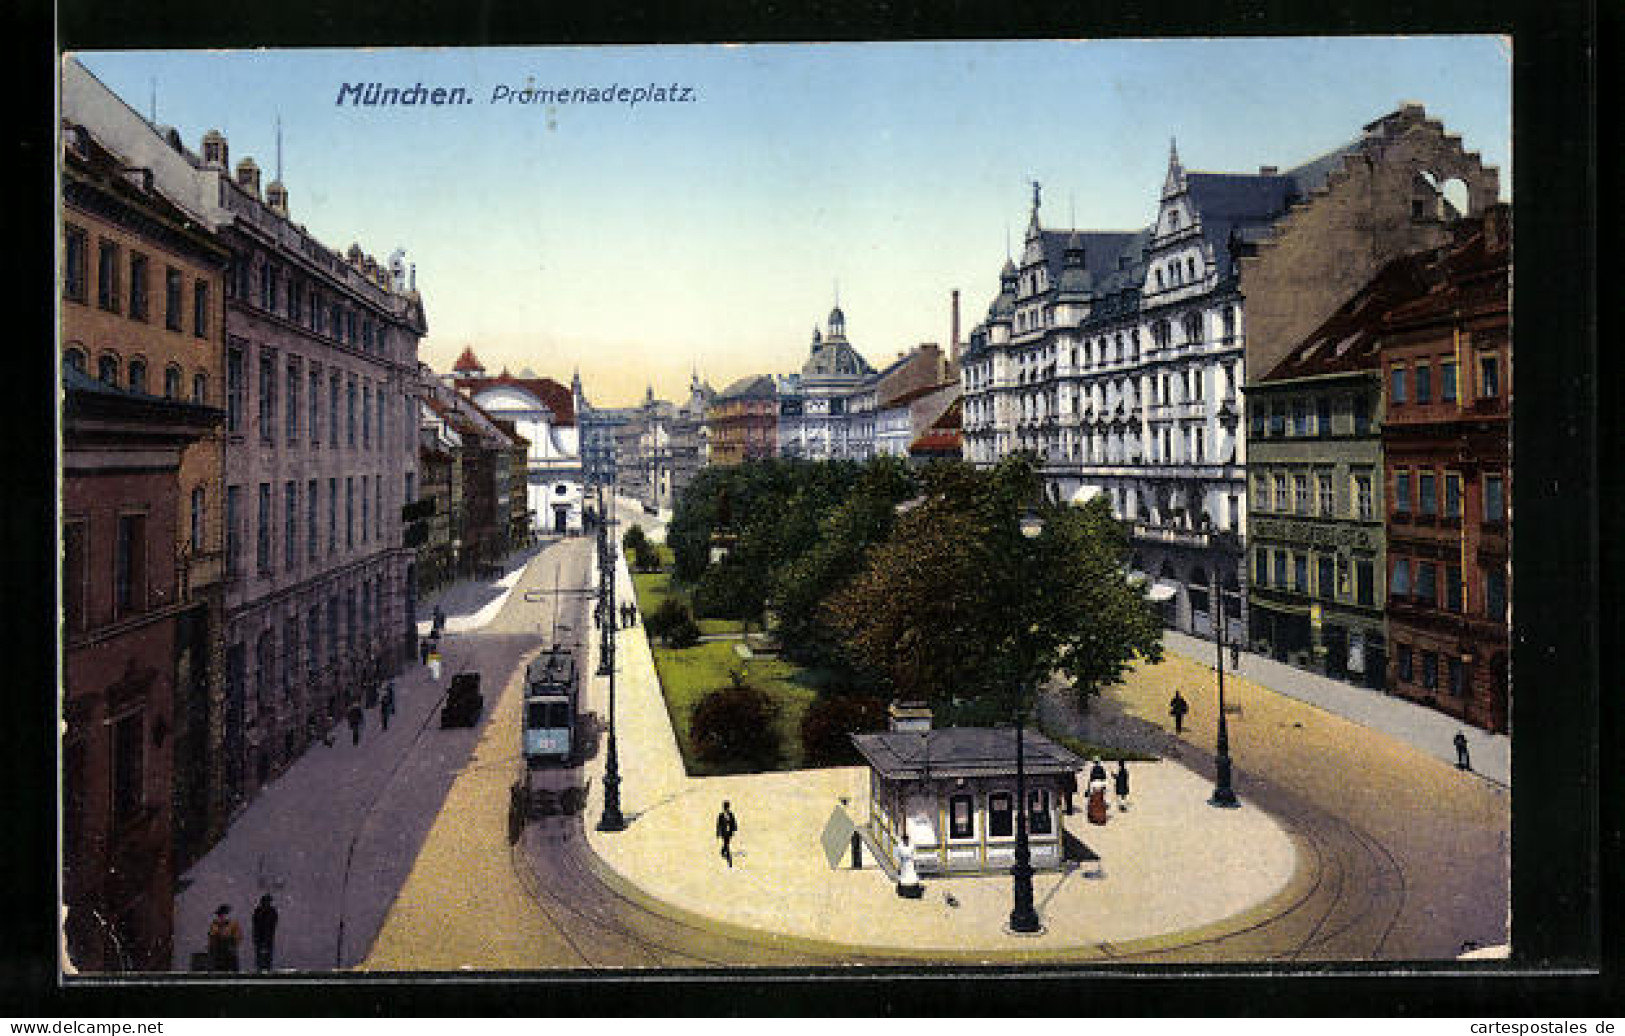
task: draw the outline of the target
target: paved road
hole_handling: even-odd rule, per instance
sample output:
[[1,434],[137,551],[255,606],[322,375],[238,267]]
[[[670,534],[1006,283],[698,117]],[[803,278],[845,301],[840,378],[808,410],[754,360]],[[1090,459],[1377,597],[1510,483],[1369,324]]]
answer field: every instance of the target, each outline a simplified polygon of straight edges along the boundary
[[[1244,960],[1274,961],[1450,959],[1469,946],[1492,946],[1507,943],[1510,801],[1506,789],[1460,771],[1409,744],[1242,679],[1226,678],[1226,696],[1237,793],[1275,815],[1300,842],[1300,871],[1286,896],[1208,931],[1135,953],[1133,959],[1177,961]],[[1211,775],[1216,729],[1216,682],[1211,669],[1172,653],[1161,666],[1138,670],[1119,688],[1109,691],[1088,717],[1063,717],[1051,702],[1050,718],[1092,736],[1171,756]],[[1168,730],[1167,703],[1177,687],[1192,705],[1183,736]],[[1246,846],[1221,846],[1216,852],[1246,852]]]

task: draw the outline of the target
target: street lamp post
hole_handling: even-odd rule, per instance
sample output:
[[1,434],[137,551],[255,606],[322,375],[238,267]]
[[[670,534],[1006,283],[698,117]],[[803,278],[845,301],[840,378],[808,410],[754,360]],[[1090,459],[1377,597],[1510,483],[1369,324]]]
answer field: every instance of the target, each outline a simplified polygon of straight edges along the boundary
[[[1028,808],[1024,762],[1024,734],[1027,688],[1023,687],[1022,700],[1018,702],[1016,714],[1016,770],[1017,786],[1015,859],[1011,871],[1013,882],[1013,905],[1008,924],[1011,933],[1034,934],[1044,929],[1034,906],[1033,873],[1029,841]],[[1027,511],[1018,524],[1024,539],[1033,540],[1043,531],[1042,519],[1033,511]]]
[[1236,808],[1240,804],[1232,786],[1232,763],[1229,752],[1229,739],[1224,694],[1224,655],[1226,622],[1224,604],[1218,580],[1216,576],[1212,583],[1214,613],[1216,617],[1215,632],[1218,692],[1218,721],[1216,751],[1216,784],[1209,802],[1212,806],[1223,808]]
[[603,811],[596,829],[603,832],[617,832],[625,829],[626,823],[620,806],[620,783],[616,721],[616,687],[614,657],[615,632],[613,547],[610,540],[610,523],[605,515],[599,526],[600,541],[601,607],[603,612],[602,635],[601,672],[609,677],[609,726],[605,773],[603,779],[605,791]]

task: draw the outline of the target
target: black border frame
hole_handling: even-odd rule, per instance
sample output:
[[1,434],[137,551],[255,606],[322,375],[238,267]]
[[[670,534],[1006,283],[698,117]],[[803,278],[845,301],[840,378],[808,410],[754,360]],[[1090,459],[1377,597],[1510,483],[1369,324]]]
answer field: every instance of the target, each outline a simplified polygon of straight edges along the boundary
[[[1619,864],[1618,778],[1601,753],[1620,736],[1617,705],[1601,700],[1603,645],[1625,632],[1617,613],[1601,614],[1602,562],[1618,562],[1619,510],[1603,505],[1598,473],[1623,471],[1613,411],[1597,408],[1596,212],[1599,167],[1597,123],[1599,30],[1617,42],[1620,14],[1583,0],[1450,0],[1315,4],[1249,0],[1222,13],[1190,0],[1158,0],[1089,11],[1059,2],[815,2],[788,6],[781,0],[573,6],[479,2],[459,8],[421,0],[286,0],[246,8],[220,0],[176,0],[116,6],[91,0],[23,0],[25,90],[14,116],[29,201],[56,196],[54,89],[59,49],[445,44],[450,45],[920,39],[1504,33],[1514,40],[1515,272],[1514,333],[1521,341],[1514,423],[1514,744],[1513,905],[1518,961],[1419,976],[1344,968],[1285,973],[1249,967],[1209,968],[1210,974],[961,970],[863,972],[863,977],[737,973],[668,979],[621,976],[438,982],[343,978],[318,984],[207,986],[184,982],[58,986],[54,970],[55,828],[54,611],[48,592],[55,580],[54,351],[27,344],[20,374],[7,381],[16,432],[2,446],[16,489],[0,520],[9,567],[8,639],[24,646],[13,698],[6,776],[12,792],[3,886],[12,902],[0,952],[0,1003],[9,1012],[70,1016],[307,1015],[682,1015],[909,1014],[1334,1015],[1344,1013],[1470,1016],[1619,1013],[1618,944],[1603,947],[1603,853]],[[41,204],[25,231],[26,274],[17,294],[39,337],[55,338],[55,207]]]

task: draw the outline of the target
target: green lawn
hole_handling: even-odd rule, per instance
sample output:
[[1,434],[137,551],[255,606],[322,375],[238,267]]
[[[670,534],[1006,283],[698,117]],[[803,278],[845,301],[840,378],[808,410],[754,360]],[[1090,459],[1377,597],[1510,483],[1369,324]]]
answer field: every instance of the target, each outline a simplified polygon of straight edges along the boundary
[[775,722],[783,749],[778,769],[795,769],[801,767],[800,722],[816,695],[801,669],[781,659],[757,656],[748,660],[738,657],[734,641],[707,642],[681,651],[655,646],[653,656],[687,771],[694,776],[713,775],[729,771],[696,759],[688,730],[692,709],[705,695],[731,685],[730,672],[743,668],[747,683],[766,693],[780,707]]
[[[656,573],[633,573],[633,579],[637,597],[637,602],[641,615],[651,615],[667,599],[673,596],[687,597],[683,593],[672,588],[670,570],[673,558],[670,548],[661,546],[662,561],[667,570]],[[743,621],[730,619],[697,618],[702,635],[743,634],[745,625]]]

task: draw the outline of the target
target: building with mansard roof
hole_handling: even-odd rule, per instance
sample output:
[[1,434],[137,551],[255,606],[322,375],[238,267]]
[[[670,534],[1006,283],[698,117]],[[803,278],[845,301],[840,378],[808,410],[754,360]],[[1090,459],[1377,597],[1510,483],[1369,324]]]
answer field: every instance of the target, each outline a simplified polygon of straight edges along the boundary
[[1496,174],[1415,104],[1408,104],[1365,127],[1360,138],[1285,172],[1266,166],[1253,173],[1188,172],[1172,147],[1153,223],[1142,230],[1107,233],[1044,227],[1037,184],[1020,261],[1007,259],[985,320],[972,330],[964,357],[964,450],[966,459],[985,466],[1021,449],[1035,454],[1053,498],[1074,503],[1103,493],[1132,533],[1134,568],[1146,574],[1168,624],[1203,635],[1212,634],[1211,588],[1222,589],[1233,638],[1246,637],[1244,568],[1246,444],[1240,390],[1250,371],[1266,372],[1391,258],[1442,242],[1451,216],[1492,204],[1498,193]]
[[844,314],[838,305],[832,309],[824,332],[814,328],[809,354],[799,373],[783,379],[778,394],[777,450],[780,456],[818,460],[847,458],[852,455],[850,409],[853,396],[867,378],[877,372],[847,339]]

